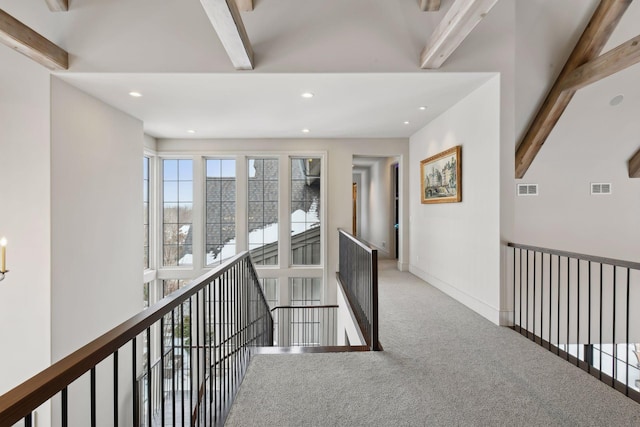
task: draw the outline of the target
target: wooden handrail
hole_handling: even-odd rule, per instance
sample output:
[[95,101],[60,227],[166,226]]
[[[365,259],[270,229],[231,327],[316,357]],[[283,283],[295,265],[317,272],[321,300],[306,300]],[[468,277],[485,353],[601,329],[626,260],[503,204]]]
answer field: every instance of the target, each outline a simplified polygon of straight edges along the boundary
[[229,270],[237,263],[249,257],[249,253],[245,251],[229,259],[223,264],[196,279],[190,284],[166,297],[155,304],[97,338],[11,390],[0,397],[0,425],[13,425],[29,413],[38,407],[141,333],[192,296],[201,290],[209,283],[216,279]]
[[361,247],[370,253],[371,253],[376,250],[370,243],[353,235],[350,233],[340,228],[338,228],[338,232],[348,238]]
[[615,259],[590,255],[571,252],[533,246],[514,243],[509,242],[506,246],[520,249],[538,252],[570,258],[577,259],[626,268],[637,270],[640,270],[640,263],[636,262]]
[[337,308],[340,306],[336,305],[316,305],[298,306],[288,305],[286,306],[277,306],[272,308],[271,310],[272,312],[277,309],[311,309],[332,308]]

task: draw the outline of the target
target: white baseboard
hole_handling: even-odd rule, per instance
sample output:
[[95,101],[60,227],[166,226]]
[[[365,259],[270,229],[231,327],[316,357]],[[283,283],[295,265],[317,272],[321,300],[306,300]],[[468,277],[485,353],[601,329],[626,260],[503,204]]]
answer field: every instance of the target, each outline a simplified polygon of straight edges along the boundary
[[436,277],[429,274],[414,265],[410,265],[409,270],[411,273],[448,295],[497,325],[503,325],[504,317],[503,313],[507,313],[507,320],[511,312],[502,312],[498,309],[460,290],[454,286],[441,280]]

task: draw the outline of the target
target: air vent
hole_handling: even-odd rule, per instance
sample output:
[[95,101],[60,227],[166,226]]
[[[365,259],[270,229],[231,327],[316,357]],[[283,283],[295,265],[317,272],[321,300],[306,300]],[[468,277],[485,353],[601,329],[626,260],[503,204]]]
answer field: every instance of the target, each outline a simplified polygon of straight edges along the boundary
[[517,187],[517,195],[520,196],[537,196],[538,194],[538,184],[518,184]]
[[591,194],[594,195],[604,195],[611,194],[612,192],[612,187],[611,183],[591,183]]

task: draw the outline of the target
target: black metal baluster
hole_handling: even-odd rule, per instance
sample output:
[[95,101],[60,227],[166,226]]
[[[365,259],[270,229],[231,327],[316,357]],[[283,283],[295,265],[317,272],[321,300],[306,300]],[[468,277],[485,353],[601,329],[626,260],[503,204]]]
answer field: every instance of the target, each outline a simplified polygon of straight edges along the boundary
[[114,403],[113,408],[113,413],[114,427],[118,427],[119,411],[119,404],[118,389],[119,385],[118,378],[118,351],[116,350],[113,355],[113,381],[114,385],[113,394]]
[[175,379],[176,375],[175,368],[176,368],[175,357],[175,331],[176,327],[175,322],[175,314],[177,309],[175,307],[171,312],[171,377],[171,397],[172,419],[172,425],[175,426],[176,424],[176,383]]
[[[207,392],[207,372],[209,368],[207,360],[208,348],[207,343],[209,336],[207,329],[207,300],[206,285],[202,290],[202,296],[203,302],[202,302],[203,336],[203,357],[202,355],[203,363],[203,390],[204,390],[202,399],[203,407],[203,416],[204,424],[206,427],[207,421],[207,409],[208,405]],[[210,371],[209,374],[210,377]]]
[[94,427],[96,426],[96,371],[94,366],[90,371],[90,400],[91,422],[91,426]]
[[540,345],[544,347],[544,288],[544,252],[541,253],[540,284],[541,287],[540,292],[540,313],[541,311],[540,320]]
[[[194,359],[193,354],[194,345],[193,336],[193,311],[192,307],[193,295],[189,299],[188,315],[189,321],[189,357],[190,361],[189,368],[189,410],[190,424],[191,426],[195,425],[194,412],[193,413],[194,407],[193,397],[194,389],[194,378],[193,365],[192,363]],[[196,397],[197,395],[197,384],[196,386]]]
[[32,413],[30,413],[24,417],[24,426],[27,427],[32,427]]
[[617,369],[616,362],[617,349],[616,342],[616,300],[617,276],[616,278],[617,269],[615,265],[612,266],[613,270],[612,276],[613,282],[612,281],[613,290],[612,313],[612,382],[611,386],[615,388],[616,374]]
[[185,422],[185,385],[184,381],[185,373],[184,374],[185,366],[185,351],[184,342],[185,338],[184,329],[184,301],[180,306],[180,336],[181,358],[180,376],[181,388],[181,422],[183,426]]
[[577,269],[577,297],[576,312],[577,318],[576,329],[577,327],[576,336],[576,358],[577,358],[576,362],[576,366],[579,366],[580,358],[580,341],[581,343],[580,334],[580,309],[581,305],[580,292],[581,283],[580,282],[580,259],[576,257]]
[[566,359],[568,362],[569,358],[570,332],[570,283],[571,258],[567,256],[567,324],[566,347],[565,345],[566,353]]
[[552,268],[553,262],[553,256],[550,252],[549,257],[549,311],[548,334],[548,349],[552,351],[552,292],[553,270]]
[[523,292],[522,290],[523,286],[523,271],[524,273],[523,262],[522,251],[520,248],[519,253],[520,267],[519,296],[520,307],[519,314],[519,331],[522,332],[522,314],[523,308],[522,310],[523,298],[522,299]]
[[589,347],[589,351],[588,355],[585,355],[585,359],[587,362],[587,372],[591,373],[591,368],[593,364],[593,348],[591,340],[591,307],[592,303],[591,294],[592,285],[591,274],[591,261],[588,261],[588,326],[588,335],[587,342]]
[[[133,420],[133,424],[131,425],[138,426],[141,424],[139,416],[139,390],[137,380],[137,337],[132,338],[132,375],[133,395],[133,408],[132,412]],[[62,391],[64,393],[66,389]]]
[[151,360],[151,332],[150,328],[146,328],[146,348],[147,370],[147,425],[150,427],[152,426],[152,383]]
[[61,392],[61,423],[62,427],[67,427],[68,425],[68,388],[64,387]]
[[513,251],[513,293],[512,297],[513,301],[512,308],[513,306],[513,317],[512,321],[514,329],[516,324],[515,320],[516,316],[516,302],[515,304],[516,296],[515,298],[516,290],[516,259],[515,255],[516,253],[516,249],[514,246]]
[[536,284],[536,263],[537,253],[535,252],[534,251],[533,258],[533,306],[532,310],[533,316],[532,322],[533,324],[532,328],[533,336],[533,340],[535,343],[536,339]]
[[627,271],[626,296],[626,340],[625,349],[626,357],[625,355],[626,363],[626,372],[625,391],[625,395],[628,396],[629,394],[629,334],[630,300],[630,270],[627,266],[626,272]]
[[560,315],[561,293],[561,258],[558,254],[557,277],[557,337],[556,354],[559,355],[560,347]]
[[164,332],[165,328],[164,315],[160,319],[160,335],[159,339],[160,357],[159,373],[160,399],[160,408],[161,424],[162,426],[166,425],[165,421],[164,388],[164,375],[165,371],[164,348],[165,333]]
[[603,371],[602,362],[602,354],[603,350],[602,335],[602,328],[603,306],[603,274],[602,263],[599,263],[600,269],[600,283],[599,320],[599,380],[602,380],[602,369]]

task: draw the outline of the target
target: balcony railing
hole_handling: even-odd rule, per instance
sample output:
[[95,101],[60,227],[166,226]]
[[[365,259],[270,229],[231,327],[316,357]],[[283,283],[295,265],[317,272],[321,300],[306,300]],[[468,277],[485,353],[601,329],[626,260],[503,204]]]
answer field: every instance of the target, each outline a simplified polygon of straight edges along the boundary
[[[254,347],[273,345],[273,320],[249,256],[246,252],[235,257],[113,329],[0,397],[0,426],[10,426],[24,419],[25,426],[33,425],[32,413],[44,403],[50,401],[55,418],[54,425],[96,425],[97,420],[106,425],[193,425],[201,426],[222,425],[246,370]],[[158,355],[155,363],[151,363],[153,354]]]
[[274,345],[282,347],[302,346],[303,347],[329,347],[337,345],[337,305],[321,305],[317,306],[277,306],[272,309],[272,316],[274,320]]
[[382,350],[378,340],[378,257],[376,249],[371,248],[369,244],[357,238],[343,230],[339,230],[339,270],[337,277],[339,284],[342,288],[352,309],[367,344],[372,351]]
[[619,260],[536,247],[509,243],[512,248],[513,264],[513,329],[582,369],[640,403],[640,326],[640,263]]

